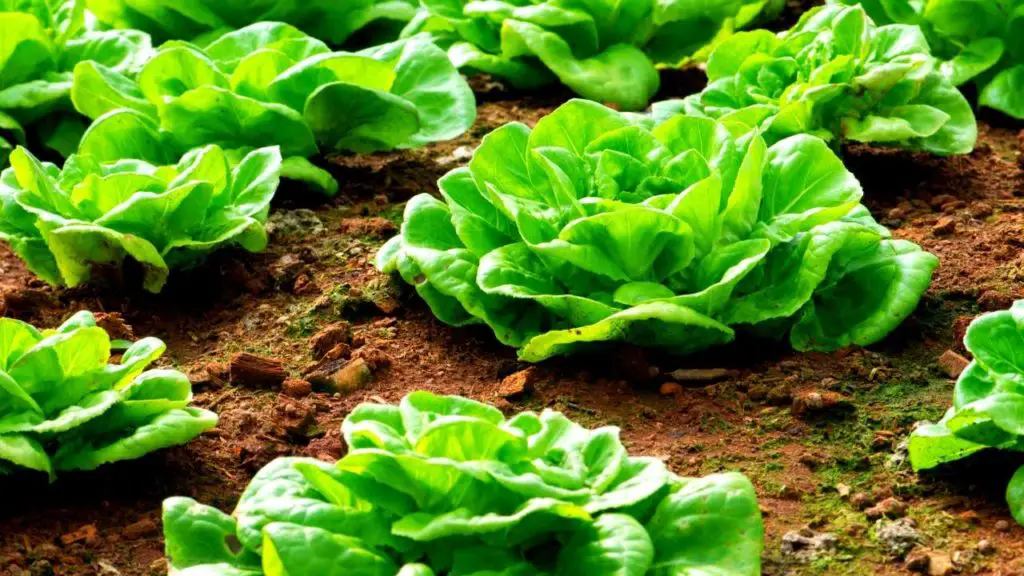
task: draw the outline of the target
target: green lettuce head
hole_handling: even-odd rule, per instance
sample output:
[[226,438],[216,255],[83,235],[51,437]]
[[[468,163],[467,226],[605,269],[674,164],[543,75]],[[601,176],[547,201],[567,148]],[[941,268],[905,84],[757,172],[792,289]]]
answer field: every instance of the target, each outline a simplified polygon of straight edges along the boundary
[[[910,438],[909,449],[911,463],[915,470],[930,469],[942,464],[960,459],[987,448],[1024,452],[1024,301],[1016,301],[1010,310],[989,313],[976,318],[969,326],[964,339],[965,348],[975,357],[958,379],[954,391],[953,406],[937,424],[925,424],[918,427]],[[1019,524],[1024,525],[1024,466],[1011,479],[1006,495],[1013,516]]]
[[418,147],[432,142],[454,138],[466,131],[475,120],[475,96],[443,51],[420,36],[356,53],[333,52],[322,42],[282,23],[260,23],[226,34],[204,48],[183,42],[164,43],[134,81],[94,62],[77,65],[72,98],[78,111],[95,120],[82,139],[80,151],[104,162],[130,158],[156,163],[172,162],[194,147],[215,144],[229,151],[279,145],[285,159],[282,176],[307,181],[331,194],[338,188],[331,176],[305,159],[320,152],[351,151],[360,153]]
[[163,521],[167,554],[173,573],[183,576],[217,575],[366,576],[544,576],[711,574],[726,576],[754,576],[760,574],[763,527],[754,489],[747,478],[734,472],[693,479],[676,476],[658,459],[629,456],[614,426],[587,430],[555,411],[525,412],[507,420],[498,409],[466,399],[415,392],[404,398],[399,407],[364,403],[347,416],[342,430],[350,452],[334,466],[313,459],[281,458],[261,470],[243,493],[232,517],[184,497],[165,500]]
[[402,26],[413,18],[417,11],[417,2],[413,0],[311,0],[300,2],[292,0],[218,0],[214,2],[199,0],[86,0],[88,7],[102,23],[115,28],[144,30],[159,41],[172,40],[196,41],[262,21],[278,21],[288,23],[325,42],[338,46],[344,44],[354,35],[372,45],[392,41],[397,38]]
[[871,0],[863,3],[852,0],[828,0],[832,3],[849,5],[860,3],[877,23],[896,23],[920,26],[937,57],[943,60],[942,71],[957,87],[971,81],[977,85],[980,105],[990,107],[1020,120],[1024,118],[1024,42],[1024,0]]
[[94,61],[121,74],[131,76],[152,53],[149,35],[139,31],[102,31],[97,29],[90,15],[85,10],[85,0],[0,0],[0,128],[0,169],[5,166],[9,155],[16,145],[30,145],[37,151],[66,156],[74,152],[86,125],[71,106],[72,71],[78,62]]
[[424,11],[405,32],[428,31],[443,43],[450,44],[449,56],[460,69],[491,74],[522,88],[532,88],[559,81],[583,97],[631,110],[644,108],[660,87],[656,65],[677,66],[692,58],[701,56],[704,49],[729,33],[737,26],[751,22],[766,8],[777,9],[776,0],[717,0],[713,2],[689,0],[591,0],[570,3],[559,0],[508,1],[422,0]]
[[655,109],[660,117],[675,111],[714,118],[726,123],[759,128],[770,143],[795,134],[808,133],[838,144],[846,140],[880,144],[944,155],[969,153],[977,140],[976,122],[969,103],[941,71],[939,62],[930,54],[927,40],[919,27],[902,25],[876,26],[861,7],[826,6],[807,12],[793,29],[777,34],[762,30],[740,33],[720,44],[711,55],[707,67],[710,84],[700,93]]
[[89,312],[79,312],[57,329],[40,331],[30,325],[10,318],[0,318],[0,474],[28,469],[46,473],[53,479],[56,470],[91,470],[105,463],[138,458],[155,450],[186,443],[217,423],[216,414],[188,406],[192,396],[188,377],[175,370],[145,370],[167,347],[157,338],[146,338],[128,346],[118,363],[109,363],[112,345],[108,335]]
[[795,349],[830,350],[851,344],[866,345],[882,339],[913,311],[929,283],[938,259],[908,241],[893,240],[860,203],[861,185],[823,141],[808,135],[793,136],[768,147],[756,131],[737,138],[726,125],[707,118],[677,116],[651,129],[632,124],[629,117],[592,102],[574,100],[530,127],[517,123],[507,125],[486,136],[467,168],[456,169],[438,181],[443,201],[423,193],[408,202],[401,232],[378,253],[378,268],[397,272],[418,291],[439,319],[453,325],[487,324],[501,342],[518,348],[522,360],[538,361],[597,342],[624,341],[684,354],[733,340],[737,326],[788,330]]
[[74,287],[88,281],[96,267],[120,266],[126,258],[138,262],[144,270],[144,289],[158,293],[164,285],[170,269],[195,266],[211,251],[234,244],[252,252],[262,251],[268,242],[264,226],[279,179],[282,158],[276,148],[259,149],[243,156],[236,166],[218,146],[206,146],[186,154],[175,166],[157,166],[133,159],[104,164],[91,155],[71,155],[62,170],[49,163],[42,163],[21,147],[11,155],[12,167],[0,174],[0,240],[6,241],[36,275],[53,285]]

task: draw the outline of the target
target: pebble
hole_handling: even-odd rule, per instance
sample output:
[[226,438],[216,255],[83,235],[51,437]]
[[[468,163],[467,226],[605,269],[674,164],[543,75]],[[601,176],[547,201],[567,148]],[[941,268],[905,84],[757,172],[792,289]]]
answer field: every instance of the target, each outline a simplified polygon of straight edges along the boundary
[[870,520],[877,520],[884,517],[891,518],[900,518],[906,515],[908,508],[907,504],[895,498],[891,497],[883,500],[873,507],[865,510],[866,517]]
[[314,358],[319,359],[324,357],[327,353],[340,344],[349,344],[352,339],[352,331],[349,323],[343,321],[328,325],[310,338],[310,343],[314,354]]
[[127,540],[134,540],[151,536],[157,534],[159,530],[157,525],[153,520],[146,518],[129,525],[122,530],[122,537]]
[[300,379],[287,379],[282,385],[282,392],[286,395],[295,398],[303,398],[312,393],[312,384],[306,380]]
[[1010,529],[1010,525],[1008,521],[1004,520],[998,520],[994,526],[995,530],[1002,532],[1008,532]]
[[972,217],[980,219],[985,218],[993,214],[993,210],[992,206],[985,202],[977,201],[970,205],[970,212]]
[[837,407],[844,406],[848,404],[845,398],[841,395],[837,393],[828,391],[809,391],[794,395],[791,406],[791,412],[797,416],[824,412]]
[[836,490],[840,497],[845,498],[849,497],[851,494],[851,487],[846,484],[840,483],[836,485]]
[[683,391],[683,387],[679,383],[675,382],[665,382],[660,386],[659,391],[661,395],[666,396],[675,396],[681,394]]
[[984,555],[991,555],[995,553],[995,547],[991,541],[986,539],[983,539],[978,542],[977,547],[978,552]]
[[504,378],[499,385],[497,393],[498,396],[507,400],[515,400],[532,394],[535,389],[535,384],[538,379],[537,372],[535,367],[529,367],[524,370],[518,371]]
[[943,236],[953,234],[956,230],[956,221],[951,217],[945,216],[940,218],[932,228],[933,235],[938,236]]
[[834,552],[838,547],[838,539],[836,535],[831,533],[822,533],[818,534],[807,528],[796,531],[791,531],[784,534],[781,543],[781,551],[782,555],[801,563],[807,563]]
[[954,379],[958,378],[968,365],[969,361],[961,355],[951,350],[946,350],[937,360],[937,365],[941,372],[949,378]]
[[361,358],[358,358],[353,360],[332,375],[329,380],[330,386],[330,392],[341,394],[347,394],[366,387],[373,378],[372,372],[367,362]]
[[99,542],[99,538],[96,526],[92,524],[87,524],[74,531],[61,535],[60,540],[65,547],[78,542],[82,542],[89,546],[96,546]]
[[902,518],[894,521],[880,520],[875,525],[876,538],[884,550],[895,556],[901,556],[905,554],[919,542],[921,537],[914,525],[916,524],[910,519]]
[[850,502],[853,507],[858,510],[863,510],[869,507],[873,504],[872,498],[867,493],[859,492],[852,495],[850,499]]

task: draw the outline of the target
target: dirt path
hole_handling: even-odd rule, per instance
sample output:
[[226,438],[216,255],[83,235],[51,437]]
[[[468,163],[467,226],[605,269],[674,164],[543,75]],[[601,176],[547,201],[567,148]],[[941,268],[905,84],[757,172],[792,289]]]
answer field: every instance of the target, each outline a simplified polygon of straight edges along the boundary
[[[1015,131],[984,124],[980,148],[967,158],[942,159],[853,147],[844,156],[866,189],[866,205],[900,237],[914,240],[943,259],[934,283],[915,315],[879,347],[829,354],[796,354],[782,345],[747,340],[691,359],[677,359],[624,349],[614,357],[554,361],[529,370],[533,393],[501,396],[501,379],[526,368],[484,330],[452,329],[437,323],[415,295],[373,271],[371,260],[378,246],[395,232],[403,200],[432,188],[436,178],[465,161],[482,134],[510,120],[533,122],[563,101],[565,95],[506,100],[500,93],[485,92],[477,127],[461,140],[410,153],[334,159],[342,197],[327,206],[280,191],[273,218],[273,242],[265,254],[223,253],[195,272],[172,275],[170,286],[158,297],[125,288],[54,290],[36,282],[5,247],[0,246],[0,313],[42,325],[53,325],[80,308],[120,314],[137,336],[158,335],[170,345],[165,360],[192,375],[199,405],[219,411],[222,424],[190,445],[86,474],[64,476],[51,487],[38,478],[0,478],[0,574],[164,574],[158,507],[167,495],[187,495],[229,510],[254,472],[277,455],[300,454],[331,460],[342,455],[339,424],[353,405],[366,400],[396,401],[415,388],[462,395],[496,403],[509,411],[554,407],[589,425],[618,424],[632,452],[663,457],[684,476],[740,469],[757,484],[768,530],[765,570],[767,574],[903,574],[907,568],[888,551],[862,508],[894,497],[885,506],[906,505],[911,522],[899,525],[920,537],[920,548],[968,573],[1013,574],[1024,570],[1024,529],[1012,524],[1001,493],[1017,461],[988,453],[937,476],[919,478],[902,465],[889,465],[915,421],[938,418],[951,400],[952,382],[935,361],[945,350],[961,351],[957,343],[970,317],[1024,296],[1024,191]],[[366,387],[346,395],[317,393],[301,398],[225,383],[231,355],[243,351],[280,360],[293,377],[313,365],[311,340],[324,326],[347,321],[352,331],[349,355],[365,360],[374,377]],[[802,529],[836,535],[836,550],[807,564],[780,549],[784,533]],[[724,381],[702,386],[662,387],[671,376],[648,376],[681,368],[727,368],[733,370]],[[994,549],[977,552],[982,539]]]

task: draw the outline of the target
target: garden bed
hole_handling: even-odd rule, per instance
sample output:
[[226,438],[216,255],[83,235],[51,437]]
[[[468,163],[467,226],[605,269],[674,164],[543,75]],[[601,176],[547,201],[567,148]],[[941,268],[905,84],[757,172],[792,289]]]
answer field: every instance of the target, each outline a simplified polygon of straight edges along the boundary
[[[197,270],[174,274],[161,296],[120,288],[119,278],[89,289],[55,290],[35,280],[6,246],[0,246],[0,314],[51,327],[82,308],[108,314],[105,326],[130,328],[137,336],[155,335],[169,344],[165,360],[191,375],[198,406],[219,412],[220,425],[188,445],[84,474],[65,474],[48,486],[37,476],[0,479],[0,574],[165,574],[159,504],[170,495],[185,495],[229,511],[254,473],[277,455],[304,455],[333,461],[344,453],[339,424],[356,404],[367,401],[394,402],[414,389],[461,395],[496,404],[507,412],[554,407],[586,426],[619,425],[631,454],[658,456],[684,477],[734,469],[746,473],[756,485],[766,522],[765,573],[906,573],[905,563],[891,555],[863,506],[905,506],[924,550],[965,570],[1007,574],[1024,569],[1024,529],[1012,523],[1002,492],[1022,458],[989,454],[918,478],[900,458],[900,445],[916,421],[939,418],[948,405],[952,385],[950,353],[958,353],[966,323],[981,311],[1002,309],[1024,294],[1024,191],[1016,131],[998,119],[982,119],[978,149],[966,157],[940,158],[854,146],[843,157],[865,188],[864,204],[898,237],[912,240],[942,259],[933,284],[914,315],[884,342],[867,350],[798,354],[785,344],[746,339],[691,358],[673,358],[620,347],[614,355],[550,361],[535,367],[522,364],[485,329],[455,329],[439,323],[409,288],[373,270],[375,250],[398,230],[403,201],[434,188],[437,177],[465,162],[482,135],[513,119],[533,123],[567,99],[567,92],[525,97],[476,81],[481,107],[475,128],[461,139],[410,152],[333,158],[333,172],[342,186],[338,199],[327,204],[280,190],[272,214],[271,246],[262,254],[222,251]],[[367,369],[352,378],[352,392],[303,394],[300,384],[274,382],[268,390],[239,368],[238,352],[279,361],[290,378],[300,378],[318,362],[311,354],[319,333],[336,322],[351,326],[350,355],[364,360]],[[783,552],[783,535],[803,529],[836,535],[836,550],[803,564],[807,554]],[[678,369],[721,369],[712,381],[684,381],[709,374],[669,374]],[[681,92],[694,82],[690,73],[665,84]]]

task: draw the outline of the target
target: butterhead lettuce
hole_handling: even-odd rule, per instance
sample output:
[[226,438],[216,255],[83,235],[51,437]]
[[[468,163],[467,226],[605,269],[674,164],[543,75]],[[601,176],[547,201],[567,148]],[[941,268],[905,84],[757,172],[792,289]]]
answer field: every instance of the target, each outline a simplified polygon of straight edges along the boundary
[[978,86],[979,104],[998,110],[1019,120],[1024,119],[1024,45],[1020,40],[1024,35],[1024,0],[874,0],[866,2],[851,0],[829,0],[837,4],[861,4],[876,22],[905,24],[920,26],[928,40],[935,55],[943,60],[942,71],[957,86],[972,82]]
[[774,9],[778,3],[774,0],[629,0],[589,0],[581,2],[566,2],[559,0],[422,0],[424,11],[407,29],[406,33],[427,31],[449,46],[449,56],[460,69],[491,74],[521,88],[533,88],[557,81],[567,86],[580,96],[629,110],[644,108],[659,88],[658,65],[677,66],[698,55],[708,46],[730,33],[736,25],[750,23],[766,8]]
[[757,131],[736,137],[726,124],[708,118],[677,116],[651,129],[633,124],[629,117],[595,103],[579,100],[567,103],[531,128],[512,122],[486,136],[467,167],[454,170],[438,181],[442,200],[424,193],[408,202],[400,235],[390,240],[378,253],[377,266],[410,282],[440,320],[456,326],[487,324],[501,342],[518,348],[522,360],[537,361],[600,343],[619,340],[684,354],[733,340],[737,327],[764,327],[788,335],[795,349],[830,350],[853,344],[866,346],[883,338],[912,312],[929,283],[938,260],[911,242],[892,239],[860,203],[862,187],[823,140],[807,135],[790,136],[769,147]]
[[283,23],[258,23],[222,36],[204,48],[184,42],[166,42],[133,80],[97,63],[84,63],[76,67],[72,99],[79,112],[95,120],[82,139],[80,151],[107,162],[129,157],[157,164],[173,161],[194,147],[214,144],[231,151],[278,145],[284,158],[282,176],[306,181],[332,194],[338,187],[329,174],[305,159],[319,152],[351,151],[360,153],[416,147],[465,133],[475,119],[475,96],[443,52],[424,38],[412,38],[355,53],[333,52],[323,43]]
[[970,153],[977,139],[976,121],[968,101],[940,70],[940,62],[930,54],[927,40],[919,27],[893,24],[877,27],[861,7],[825,6],[806,12],[794,28],[778,34],[763,30],[738,33],[714,49],[706,66],[710,84],[701,92],[682,101],[662,105],[661,116],[668,110],[710,117],[729,124],[760,128],[769,144],[795,134],[810,133],[832,142],[852,141],[887,145],[943,155]]
[[[920,425],[910,438],[909,449],[911,463],[915,470],[930,469],[945,463],[961,459],[987,448],[1024,451],[1024,318],[1024,301],[1016,301],[1010,310],[985,314],[975,319],[969,326],[964,339],[965,348],[973,355],[973,360],[958,378],[954,391],[953,406],[938,423]],[[1019,524],[1024,525],[1024,466],[1011,479],[1005,495],[1012,514]]]
[[58,470],[90,470],[107,463],[137,458],[159,449],[187,442],[218,423],[216,414],[189,406],[192,386],[186,376],[174,370],[146,370],[147,366],[161,356],[166,346],[157,338],[146,338],[128,346],[117,363],[111,363],[111,340],[90,312],[79,312],[55,330],[39,330],[28,324],[9,318],[0,318],[0,473],[13,473],[27,469],[47,473],[52,479]]
[[88,7],[102,23],[115,28],[144,30],[158,40],[199,40],[263,21],[278,21],[288,23],[319,39],[336,46],[341,46],[354,35],[364,37],[370,45],[396,40],[402,26],[413,18],[417,11],[417,2],[412,0],[312,0],[301,2],[293,0],[219,0],[212,2],[192,0],[86,0]]
[[54,165],[41,162],[25,149],[19,148],[11,155],[12,167],[0,173],[0,240],[7,241],[34,274],[51,284],[71,287],[87,282],[98,267],[119,267],[127,258],[141,264],[145,290],[160,292],[171,268],[183,268],[199,264],[208,253],[225,246],[236,245],[253,252],[264,250],[268,240],[264,227],[271,200],[277,188],[282,161],[277,148],[258,149],[233,162],[223,150],[213,145],[192,150],[175,165],[157,166],[136,159],[106,163],[86,154],[72,155],[61,170]]
[[71,104],[72,71],[78,62],[94,61],[116,72],[131,76],[152,51],[149,35],[139,31],[103,31],[98,29],[90,14],[86,13],[84,0],[0,0],[0,169],[5,166],[9,155],[16,145],[30,145],[40,153],[46,152],[52,155],[66,156],[74,152],[86,124],[75,112]]
[[364,404],[352,411],[342,426],[349,453],[333,466],[314,459],[280,458],[261,470],[243,493],[232,517],[188,498],[166,499],[163,520],[167,555],[173,573],[180,575],[401,576],[685,575],[753,576],[759,574],[763,527],[754,490],[748,479],[736,472],[684,479],[668,471],[659,459],[629,456],[614,426],[587,430],[556,411],[524,412],[507,420],[498,409],[466,399],[415,392],[404,398],[399,406]]

